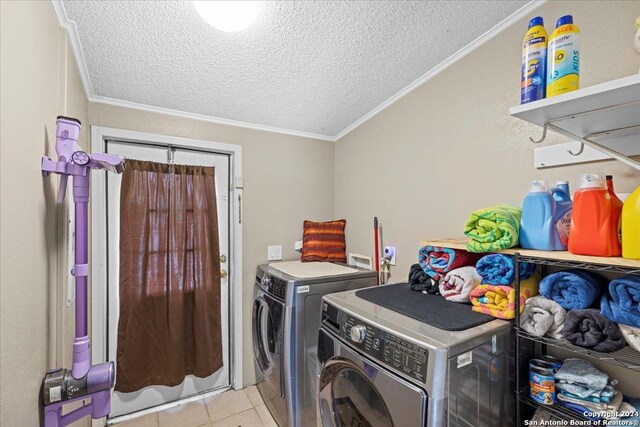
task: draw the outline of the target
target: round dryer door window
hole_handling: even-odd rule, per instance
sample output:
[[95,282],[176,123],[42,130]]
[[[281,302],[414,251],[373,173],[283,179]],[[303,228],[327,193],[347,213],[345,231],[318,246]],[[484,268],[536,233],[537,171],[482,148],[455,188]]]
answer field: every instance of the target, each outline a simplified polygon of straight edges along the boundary
[[[366,375],[356,368],[347,363],[341,363],[325,368],[323,375],[329,374],[332,378],[328,382],[321,381],[321,394],[325,395],[324,402],[330,401],[332,407],[330,411],[322,411],[323,425],[330,425],[350,427],[393,427],[391,417],[379,393]],[[325,417],[332,417],[332,422],[326,422]]]
[[278,333],[275,319],[273,317],[268,302],[260,298],[255,301],[254,306],[254,317],[255,321],[254,330],[254,341],[256,361],[261,371],[266,374],[271,370],[277,353]]

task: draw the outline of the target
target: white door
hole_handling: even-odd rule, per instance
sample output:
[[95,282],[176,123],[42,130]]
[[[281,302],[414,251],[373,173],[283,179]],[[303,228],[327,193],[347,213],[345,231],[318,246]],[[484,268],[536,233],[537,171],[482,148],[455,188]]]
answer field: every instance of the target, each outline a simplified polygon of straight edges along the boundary
[[[162,386],[150,386],[133,393],[113,392],[111,417],[116,417],[174,401],[208,391],[229,387],[230,383],[229,330],[229,277],[221,278],[221,301],[223,360],[223,368],[207,378],[187,376],[182,384],[174,387]],[[121,175],[107,174],[107,192],[108,262],[108,281],[107,285],[108,311],[107,333],[108,339],[108,360],[116,361],[117,347],[117,335],[119,315],[119,224]],[[206,166],[215,166],[215,174],[221,262],[221,270],[229,271],[229,199],[230,195],[229,174],[229,155],[173,148],[173,157],[175,164]],[[169,147],[139,144],[128,142],[106,141],[106,152],[120,155],[126,158],[167,163]]]

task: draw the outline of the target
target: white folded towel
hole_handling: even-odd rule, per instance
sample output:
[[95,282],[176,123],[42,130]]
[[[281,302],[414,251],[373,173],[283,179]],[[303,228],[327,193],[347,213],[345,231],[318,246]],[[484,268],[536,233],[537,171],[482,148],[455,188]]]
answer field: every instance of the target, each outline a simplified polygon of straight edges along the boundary
[[619,327],[627,343],[632,347],[638,351],[640,351],[640,328],[628,326],[629,325],[618,324]]
[[520,326],[527,332],[533,335],[541,337],[545,335],[555,339],[562,340],[563,336],[562,332],[564,325],[566,314],[566,310],[553,300],[548,299],[541,295],[539,295],[526,300],[523,311],[520,316]]
[[450,301],[456,302],[469,303],[470,301],[469,295],[471,291],[481,284],[481,278],[478,274],[475,267],[471,266],[466,266],[455,269],[447,273],[445,277],[440,279],[439,284],[439,288],[440,294]]

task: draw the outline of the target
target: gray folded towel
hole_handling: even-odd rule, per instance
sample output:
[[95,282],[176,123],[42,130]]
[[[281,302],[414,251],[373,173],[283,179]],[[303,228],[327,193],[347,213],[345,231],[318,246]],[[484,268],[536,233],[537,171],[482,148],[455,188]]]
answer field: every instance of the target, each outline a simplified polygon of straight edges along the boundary
[[541,337],[545,335],[558,340],[564,339],[562,333],[567,312],[556,302],[541,295],[539,295],[526,300],[523,311],[520,316],[520,326],[527,332],[533,335]]
[[589,362],[581,359],[573,358],[568,358],[563,363],[561,367],[555,374],[556,380],[563,380],[568,384],[576,384],[583,388],[570,391],[570,392],[581,397],[585,398],[596,391],[600,391],[606,387],[609,378],[607,374],[602,372]]

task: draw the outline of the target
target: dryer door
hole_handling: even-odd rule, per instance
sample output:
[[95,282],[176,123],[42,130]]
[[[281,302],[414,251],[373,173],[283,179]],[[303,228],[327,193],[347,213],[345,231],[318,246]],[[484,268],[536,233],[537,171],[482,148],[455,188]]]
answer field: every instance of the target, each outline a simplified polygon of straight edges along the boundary
[[284,308],[283,304],[262,291],[258,291],[254,304],[252,320],[252,325],[255,362],[260,374],[264,377],[272,373],[276,365],[280,365],[280,359],[282,355],[282,332]]
[[425,426],[427,399],[425,391],[411,384],[381,367],[376,363],[365,359],[350,349],[336,338],[321,329],[319,345],[323,348],[318,352],[327,357],[323,362],[319,380],[318,410],[321,425],[325,427],[400,427]]

